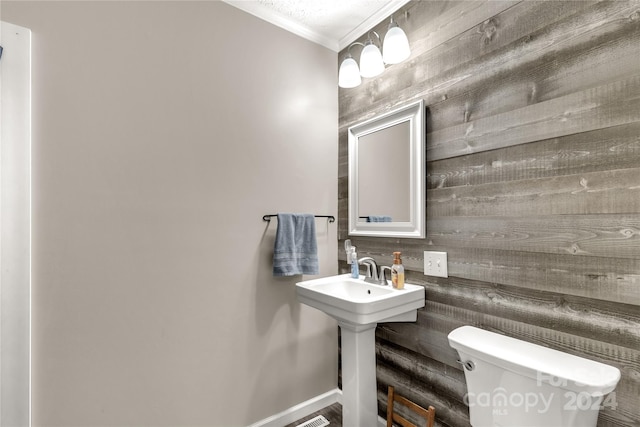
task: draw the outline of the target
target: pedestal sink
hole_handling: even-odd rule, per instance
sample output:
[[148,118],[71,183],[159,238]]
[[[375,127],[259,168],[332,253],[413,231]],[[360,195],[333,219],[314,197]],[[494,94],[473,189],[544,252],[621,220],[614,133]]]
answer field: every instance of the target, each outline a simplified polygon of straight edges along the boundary
[[418,308],[425,307],[425,291],[423,286],[406,284],[404,289],[398,290],[388,286],[367,283],[362,276],[358,279],[351,278],[349,274],[335,276],[296,283],[297,296],[299,301],[324,312],[337,320],[341,329],[342,351],[343,426],[374,427],[378,422],[376,388],[375,331],[378,322],[403,322],[416,321]]

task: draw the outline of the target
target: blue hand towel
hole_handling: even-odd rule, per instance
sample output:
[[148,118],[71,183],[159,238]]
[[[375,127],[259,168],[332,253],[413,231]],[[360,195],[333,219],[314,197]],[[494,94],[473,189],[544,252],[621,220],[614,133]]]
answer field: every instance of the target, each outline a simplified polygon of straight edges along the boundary
[[389,216],[368,216],[367,218],[367,222],[392,222],[392,218]]
[[306,274],[315,275],[319,274],[315,225],[315,217],[311,214],[277,214],[278,222],[274,247],[273,264],[273,276],[291,276],[301,274]]

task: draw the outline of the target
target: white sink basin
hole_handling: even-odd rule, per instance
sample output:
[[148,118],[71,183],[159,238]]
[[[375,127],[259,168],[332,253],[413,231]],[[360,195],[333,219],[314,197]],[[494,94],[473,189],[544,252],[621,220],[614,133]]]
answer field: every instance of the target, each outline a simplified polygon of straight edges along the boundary
[[425,288],[407,283],[402,291],[388,286],[371,284],[364,281],[362,276],[358,279],[351,278],[350,274],[329,277],[296,283],[296,290],[299,301],[324,312],[337,320],[341,330],[342,389],[343,393],[342,404],[343,426],[378,426],[376,383],[375,330],[378,322],[408,322],[417,320],[417,309],[425,306]]
[[395,289],[390,286],[371,284],[364,281],[362,276],[358,279],[351,278],[350,274],[329,277],[300,282],[296,284],[297,295],[300,302],[320,310],[340,321],[358,325],[365,325],[386,322],[415,321],[417,317],[417,309],[425,306],[425,291],[423,286],[408,284],[401,290]]

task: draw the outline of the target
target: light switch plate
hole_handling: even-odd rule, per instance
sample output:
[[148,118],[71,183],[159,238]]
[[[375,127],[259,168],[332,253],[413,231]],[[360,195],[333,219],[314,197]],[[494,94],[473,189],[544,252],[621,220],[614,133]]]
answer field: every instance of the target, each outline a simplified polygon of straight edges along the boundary
[[440,277],[448,277],[447,258],[447,252],[424,251],[424,275]]

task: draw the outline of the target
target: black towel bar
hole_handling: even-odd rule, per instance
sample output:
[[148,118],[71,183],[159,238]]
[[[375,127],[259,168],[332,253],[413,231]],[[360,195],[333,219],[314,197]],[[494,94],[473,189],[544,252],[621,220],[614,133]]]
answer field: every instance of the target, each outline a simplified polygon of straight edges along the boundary
[[[333,223],[331,222],[335,222],[335,217],[331,215],[313,215],[317,218],[328,218],[328,222]],[[263,216],[263,221],[270,221],[271,217],[275,217],[278,215],[276,214],[269,214]]]

